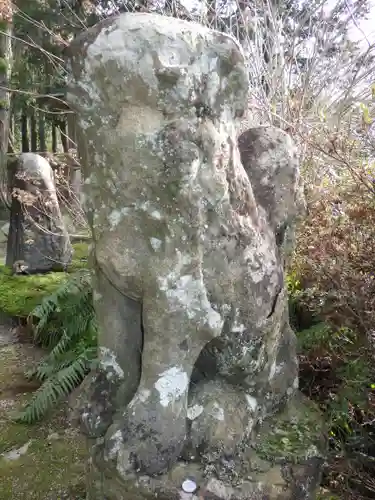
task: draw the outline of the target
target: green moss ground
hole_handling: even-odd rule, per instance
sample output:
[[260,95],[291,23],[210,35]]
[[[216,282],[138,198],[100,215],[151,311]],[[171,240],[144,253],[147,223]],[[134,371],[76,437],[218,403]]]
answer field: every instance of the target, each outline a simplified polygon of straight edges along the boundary
[[[31,366],[44,353],[34,347],[20,344],[15,344],[0,347],[0,425],[1,429],[0,438],[0,500],[43,500],[67,498],[76,499],[81,498],[78,492],[83,494],[84,474],[84,466],[86,455],[85,446],[82,438],[73,430],[69,426],[66,419],[66,409],[63,405],[48,418],[38,425],[28,426],[14,423],[11,418],[31,396],[31,392],[34,387],[24,378],[23,373],[26,368]],[[17,459],[10,460],[2,455],[18,449],[30,442],[26,452]],[[71,496],[63,497],[63,493]]]
[[[0,312],[10,316],[14,316],[27,317],[30,312],[40,303],[44,297],[52,293],[61,283],[67,277],[67,273],[61,272],[50,273],[45,275],[17,276],[12,276],[10,269],[5,266],[0,266]],[[68,269],[68,274],[87,266],[88,244],[84,242],[74,244],[74,254],[72,263]]]
[[[32,392],[36,389],[35,382],[28,381],[24,375],[25,371],[41,359],[45,352],[31,345],[25,344],[0,345],[0,500],[55,500],[84,498],[84,467],[86,453],[84,441],[75,430],[71,429],[66,418],[66,404],[62,404],[52,415],[35,425],[24,425],[13,422],[12,418],[32,396]],[[10,270],[4,266],[0,266],[0,315],[25,318],[45,297],[53,292],[70,273],[87,266],[88,243],[75,243],[73,261],[67,273],[51,273],[46,275],[12,276]],[[28,443],[30,447],[16,459],[10,460],[7,453],[16,451]],[[9,336],[8,326],[0,324],[4,337]]]

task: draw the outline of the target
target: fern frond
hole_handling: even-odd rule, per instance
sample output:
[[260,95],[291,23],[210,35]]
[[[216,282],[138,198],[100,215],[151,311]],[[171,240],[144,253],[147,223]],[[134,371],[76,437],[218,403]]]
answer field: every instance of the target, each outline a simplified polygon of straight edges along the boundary
[[62,354],[66,353],[74,342],[74,336],[73,339],[70,333],[65,330],[64,330],[62,335],[59,341],[48,355],[48,359],[51,363],[52,362],[62,356]]
[[70,393],[78,386],[89,371],[91,367],[91,361],[86,353],[83,354],[77,358],[68,366],[62,369],[46,380],[42,385],[35,393],[33,398],[27,405],[24,411],[17,416],[14,420],[20,423],[32,424],[44,417],[49,410]]
[[[56,334],[59,330],[58,319],[64,319],[60,312],[64,311],[64,316],[66,324],[74,320],[79,322],[81,317],[85,318],[85,314],[81,315],[83,309],[88,309],[92,308],[92,299],[91,276],[90,272],[86,270],[80,270],[61,284],[55,292],[43,300],[42,303],[31,312],[30,317],[38,320],[36,325],[34,325],[34,341],[48,347],[55,345],[59,338]],[[57,324],[54,330],[55,344],[51,342],[51,337],[48,326],[57,322]]]
[[[52,358],[48,355],[35,367],[27,371],[25,375],[29,379],[33,379],[42,382],[60,371],[65,368],[71,365],[77,357],[77,352],[74,351],[70,351],[66,353],[62,353],[59,358],[54,357]],[[84,354],[84,349],[78,354]]]
[[35,367],[25,372],[25,375],[28,380],[34,379],[40,382],[44,381],[51,376],[52,376],[55,370],[55,367],[49,363],[45,362],[47,361],[42,361]]
[[79,385],[85,376],[90,370],[97,358],[97,339],[98,325],[93,305],[91,281],[91,274],[86,270],[81,270],[63,283],[52,295],[48,297],[32,312],[30,317],[39,320],[34,327],[34,337],[35,341],[51,349],[45,358],[35,367],[27,372],[26,376],[40,381],[42,385],[35,393],[33,398],[22,413],[18,416],[17,421],[25,423],[32,423],[42,418],[46,412]]

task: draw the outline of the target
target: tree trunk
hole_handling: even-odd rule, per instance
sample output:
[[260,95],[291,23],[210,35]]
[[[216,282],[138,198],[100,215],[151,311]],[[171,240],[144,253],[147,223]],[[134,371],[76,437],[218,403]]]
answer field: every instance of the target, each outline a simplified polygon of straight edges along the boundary
[[56,130],[57,126],[55,121],[52,121],[51,128],[52,126],[52,151],[53,153],[57,153],[57,132]]
[[67,115],[68,140],[68,149],[76,149],[76,117],[75,113],[71,112],[68,112]]
[[39,110],[38,117],[38,122],[39,142],[39,151],[44,152],[47,150],[46,144],[45,133],[45,114],[43,110]]
[[7,169],[9,129],[10,109],[10,94],[8,91],[11,74],[12,64],[12,45],[11,41],[12,29],[12,1],[6,0],[0,4],[0,38],[0,181],[0,197],[2,202],[6,204],[8,187],[8,174]]
[[62,144],[64,153],[67,153],[69,148],[68,147],[68,142],[67,131],[66,120],[59,122],[60,133],[61,139]]
[[[5,265],[11,268],[16,260],[22,260],[22,249],[24,245],[24,232],[22,228],[24,221],[23,213],[20,201],[14,196],[12,196],[11,201],[9,224],[9,229],[7,241],[6,260]],[[14,160],[9,167],[9,185],[11,190],[15,185],[15,176],[17,165],[17,160]]]
[[37,140],[38,135],[37,132],[37,125],[34,108],[31,109],[30,124],[31,145],[31,152],[37,152],[38,147]]
[[29,142],[28,129],[28,119],[26,109],[25,111],[25,107],[22,112],[21,121],[21,125],[22,145],[22,152],[30,152]]
[[8,153],[14,153],[15,151],[15,139],[14,135],[15,125],[15,119],[14,114],[12,111],[12,106],[10,107],[9,122],[9,126],[8,149]]

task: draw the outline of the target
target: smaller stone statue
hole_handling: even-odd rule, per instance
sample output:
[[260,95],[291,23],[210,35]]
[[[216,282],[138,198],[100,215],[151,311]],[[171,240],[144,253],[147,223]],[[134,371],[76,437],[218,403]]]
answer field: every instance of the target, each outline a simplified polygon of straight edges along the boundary
[[12,192],[12,200],[10,214],[10,221],[7,245],[6,265],[12,268],[15,273],[19,274],[18,270],[22,268],[22,273],[31,274],[65,270],[67,265],[71,262],[72,252],[69,236],[62,218],[57,196],[52,168],[46,159],[36,153],[23,153],[9,165],[10,185]]

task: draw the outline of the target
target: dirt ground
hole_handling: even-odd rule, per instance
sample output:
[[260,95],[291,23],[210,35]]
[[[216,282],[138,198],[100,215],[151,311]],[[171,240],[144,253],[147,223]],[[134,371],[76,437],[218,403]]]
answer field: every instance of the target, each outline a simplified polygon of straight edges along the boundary
[[[77,431],[69,425],[68,418],[67,404],[63,403],[46,419],[35,425],[16,424],[12,418],[32,396],[33,392],[37,387],[35,383],[28,381],[23,374],[41,358],[45,352],[29,343],[21,343],[15,332],[13,323],[0,313],[0,484],[0,500],[81,500],[85,498],[84,475],[86,452],[84,441]],[[1,229],[7,222],[3,216],[0,220],[0,264],[5,264],[7,237]]]
[[84,442],[75,430],[70,427],[67,416],[67,406],[64,402],[49,418],[38,424],[32,425],[23,425],[12,422],[12,417],[30,398],[36,386],[24,377],[24,371],[43,357],[43,351],[30,344],[19,343],[10,324],[0,324],[0,496],[0,500],[81,500],[85,497],[84,478],[84,467],[86,454]]

